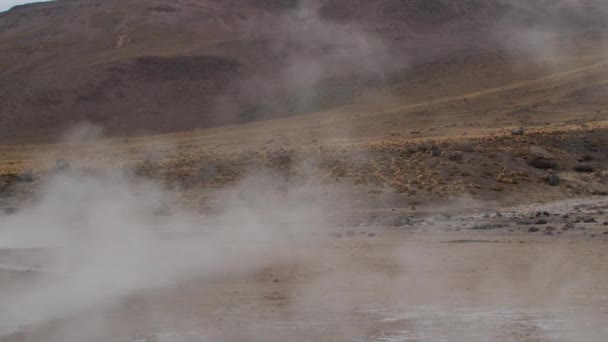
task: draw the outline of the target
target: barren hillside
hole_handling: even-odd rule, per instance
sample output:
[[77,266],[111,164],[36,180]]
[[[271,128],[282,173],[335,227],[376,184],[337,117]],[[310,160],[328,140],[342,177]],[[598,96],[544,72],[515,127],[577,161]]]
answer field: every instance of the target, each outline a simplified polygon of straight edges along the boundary
[[[607,25],[605,1],[549,1],[502,1],[444,0],[302,1],[291,0],[171,1],[60,0],[53,2],[19,6],[0,15],[0,133],[4,139],[49,136],[82,121],[103,125],[107,134],[154,133],[209,127],[318,112],[350,105],[373,96],[407,104],[416,94],[437,92],[437,86],[476,91],[535,76],[514,66],[522,63],[528,65],[538,59],[554,59],[556,54],[589,58],[596,57]],[[571,94],[571,103],[599,97],[605,84],[594,81]],[[535,68],[535,75],[549,70]],[[480,65],[486,73],[479,74]],[[540,64],[554,65],[544,60]]]

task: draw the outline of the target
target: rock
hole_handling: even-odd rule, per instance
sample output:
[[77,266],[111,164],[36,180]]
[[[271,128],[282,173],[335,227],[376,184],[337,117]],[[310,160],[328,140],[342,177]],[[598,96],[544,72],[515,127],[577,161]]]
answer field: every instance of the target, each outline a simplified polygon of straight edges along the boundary
[[589,164],[583,163],[579,163],[581,164],[577,164],[574,169],[576,172],[585,173],[592,173],[594,170],[593,166]]
[[538,225],[546,225],[548,223],[547,220],[541,219],[537,221],[533,224]]
[[595,218],[589,217],[585,218],[583,218],[583,222],[586,223],[595,223],[597,222]]
[[441,150],[438,146],[434,145],[433,145],[431,150],[432,156],[437,157],[439,157],[441,154]]
[[370,233],[369,232],[368,237],[376,237],[376,234],[374,233]]
[[516,128],[512,130],[511,133],[514,136],[523,136],[525,134],[525,130],[522,128]]
[[562,230],[567,231],[573,229],[577,228],[576,227],[573,223],[567,223],[562,229]]
[[551,186],[559,186],[561,181],[561,180],[558,175],[552,174],[548,176],[547,175],[546,182]]
[[533,146],[529,148],[527,161],[529,165],[541,169],[550,169],[555,168],[556,164],[554,161],[555,158],[553,154],[541,147]]
[[474,152],[474,147],[473,143],[469,140],[465,140],[461,142],[460,142],[456,148],[457,151],[469,153]]
[[11,186],[10,182],[4,180],[0,180],[0,194],[2,194],[9,191],[10,190]]
[[63,159],[57,159],[56,162],[55,170],[58,171],[62,171],[66,170],[70,168],[70,163]]
[[538,228],[533,227],[529,228],[528,232],[532,233],[541,231],[539,229],[539,228]]
[[479,224],[472,227],[470,228],[473,230],[491,230],[496,229],[503,228],[507,227],[507,225],[502,223],[482,223],[484,224]]
[[464,153],[460,151],[456,151],[451,153],[450,152],[449,159],[455,161],[459,161],[463,160],[464,156]]
[[608,226],[608,221],[607,221],[603,223],[604,226]]
[[430,151],[432,149],[432,145],[428,143],[422,143],[417,146],[419,151],[424,152]]
[[20,210],[17,208],[12,207],[2,208],[2,213],[5,215],[12,215],[18,212]]
[[198,177],[203,181],[211,181],[215,179],[218,175],[219,171],[217,167],[213,165],[208,165],[201,167],[198,171]]
[[399,227],[409,225],[413,224],[412,223],[411,219],[408,217],[403,216],[399,215],[385,215],[387,216],[380,217],[377,219],[375,223],[380,226]]
[[29,170],[28,170],[17,175],[17,180],[21,182],[33,182],[34,180],[34,176],[33,171]]

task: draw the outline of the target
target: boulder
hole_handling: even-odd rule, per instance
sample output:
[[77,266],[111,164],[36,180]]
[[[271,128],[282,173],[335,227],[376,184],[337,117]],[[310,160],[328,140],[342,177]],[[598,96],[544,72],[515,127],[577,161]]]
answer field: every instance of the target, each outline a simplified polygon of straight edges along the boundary
[[17,177],[18,181],[23,182],[33,182],[34,180],[34,176],[33,171],[29,170],[28,170],[17,175]]
[[528,151],[528,156],[527,160],[529,165],[541,169],[550,169],[555,168],[556,164],[554,160],[555,160],[555,156],[544,148],[537,146],[531,146]]
[[514,136],[523,136],[525,134],[525,130],[522,128],[516,128],[512,130],[511,133]]
[[552,174],[548,176],[547,176],[546,180],[549,185],[552,186],[559,186],[561,181],[561,180],[558,175]]

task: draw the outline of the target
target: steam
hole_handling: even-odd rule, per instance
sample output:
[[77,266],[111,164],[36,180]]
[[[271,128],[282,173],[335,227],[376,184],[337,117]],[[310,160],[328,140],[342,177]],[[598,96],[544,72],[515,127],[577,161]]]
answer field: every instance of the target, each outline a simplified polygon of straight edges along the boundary
[[[321,4],[316,1],[303,0],[294,8],[273,15],[264,26],[254,21],[247,32],[251,41],[258,45],[252,52],[249,63],[256,63],[266,65],[248,77],[239,81],[236,87],[219,99],[215,111],[222,113],[237,113],[236,121],[280,117],[326,110],[351,103],[370,84],[382,82],[391,71],[406,67],[408,61],[404,56],[393,51],[379,35],[361,31],[357,25],[334,22],[323,18],[318,10]],[[258,59],[265,59],[264,63],[257,62]]]
[[34,281],[23,285],[0,301],[3,328],[38,325],[72,317],[93,310],[100,309],[142,289],[165,287],[202,276],[208,277],[252,271],[264,265],[273,257],[269,249],[276,250],[290,243],[291,234],[310,233],[319,226],[320,208],[310,202],[311,190],[293,188],[289,196],[267,191],[272,179],[259,173],[235,187],[224,190],[214,196],[222,203],[221,214],[212,218],[178,210],[169,216],[159,213],[159,207],[172,200],[174,196],[159,185],[124,172],[113,170],[72,170],[68,172],[53,175],[41,191],[40,197],[34,205],[0,221],[0,249],[9,251],[30,250],[47,250],[47,256],[30,267],[41,275]]
[[606,55],[606,48],[605,19],[608,12],[608,8],[604,1],[588,0],[575,0],[571,1],[553,1],[549,2],[537,1],[508,1],[504,11],[492,30],[492,35],[508,53],[515,57],[524,57],[533,61],[537,67],[556,68],[563,57],[585,57],[589,54],[599,53]]

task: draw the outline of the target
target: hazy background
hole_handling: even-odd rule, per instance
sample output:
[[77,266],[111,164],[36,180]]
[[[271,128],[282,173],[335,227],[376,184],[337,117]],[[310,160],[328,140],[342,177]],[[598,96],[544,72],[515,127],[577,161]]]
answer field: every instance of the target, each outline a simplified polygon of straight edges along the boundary
[[10,9],[11,7],[28,3],[41,2],[46,2],[44,1],[33,1],[15,0],[0,0],[0,12],[6,11]]

